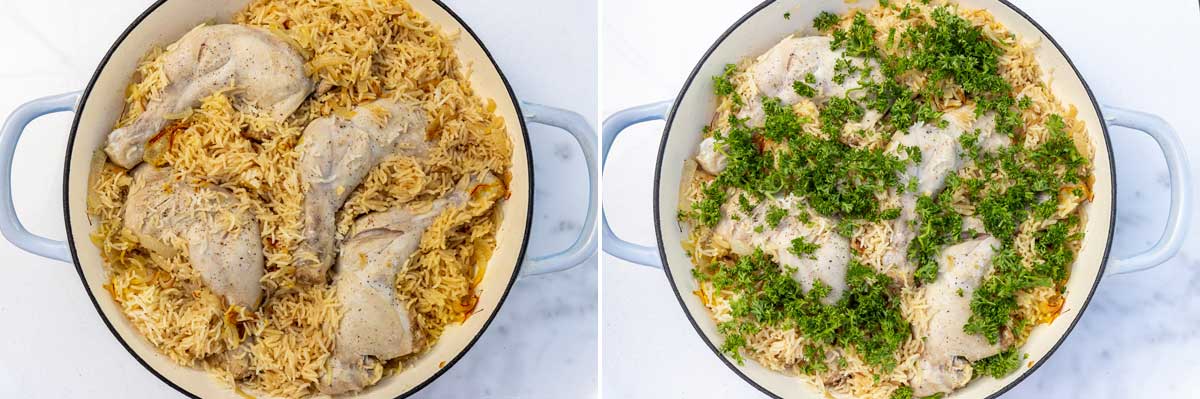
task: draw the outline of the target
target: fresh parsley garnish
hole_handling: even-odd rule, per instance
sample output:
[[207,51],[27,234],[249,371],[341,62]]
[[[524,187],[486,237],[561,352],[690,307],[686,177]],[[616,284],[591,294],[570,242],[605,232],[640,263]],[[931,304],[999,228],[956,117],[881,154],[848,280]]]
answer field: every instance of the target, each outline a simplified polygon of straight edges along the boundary
[[974,376],[989,376],[999,379],[1019,369],[1022,362],[1019,351],[1015,348],[1010,348],[1000,353],[980,360],[973,363]]
[[766,221],[769,227],[774,228],[778,227],[783,218],[787,216],[787,210],[771,204],[766,214]]
[[735,64],[727,64],[724,69],[723,74],[715,76],[711,79],[713,80],[714,94],[725,97],[729,97],[735,105],[740,106],[744,104],[742,99],[736,90],[732,80],[733,75],[737,72],[737,68]]
[[794,269],[781,267],[760,250],[739,258],[736,262],[721,264],[709,279],[717,290],[731,289],[741,294],[730,303],[732,320],[718,324],[725,337],[721,350],[741,363],[740,350],[748,345],[747,337],[767,325],[800,330],[812,345],[804,349],[805,359],[803,368],[815,372],[825,369],[825,348],[831,346],[852,347],[868,365],[889,373],[896,365],[895,354],[911,334],[911,327],[900,312],[900,302],[891,289],[891,278],[853,260],[849,263],[846,278],[847,289],[836,303],[827,305],[820,301],[830,293],[830,286],[818,281],[807,292],[790,276]]
[[819,245],[808,241],[803,237],[797,237],[791,241],[791,245],[788,250],[791,253],[799,257],[811,257],[820,246]]
[[813,27],[819,31],[824,32],[828,31],[832,28],[842,19],[836,14],[825,11],[822,11],[813,21]]

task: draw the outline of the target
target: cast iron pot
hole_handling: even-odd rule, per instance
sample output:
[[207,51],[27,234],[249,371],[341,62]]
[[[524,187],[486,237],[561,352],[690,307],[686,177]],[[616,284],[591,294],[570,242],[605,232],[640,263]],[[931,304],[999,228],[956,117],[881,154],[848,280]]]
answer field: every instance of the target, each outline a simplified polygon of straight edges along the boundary
[[[34,100],[18,107],[8,118],[0,132],[0,232],[16,246],[34,254],[74,264],[97,310],[115,337],[146,369],[186,396],[241,398],[203,370],[179,366],[145,340],[127,320],[103,285],[109,281],[97,248],[88,240],[92,227],[85,213],[90,157],[100,147],[123,109],[123,94],[139,59],[153,46],[170,44],[199,23],[210,21],[229,22],[233,14],[248,4],[248,0],[160,0],[135,19],[102,59],[87,87],[83,90]],[[479,300],[475,313],[460,325],[450,326],[433,346],[405,370],[360,393],[361,397],[378,398],[404,397],[425,386],[452,366],[487,328],[517,277],[565,270],[588,259],[597,247],[595,223],[597,182],[594,131],[579,114],[536,104],[518,102],[498,66],[469,27],[439,0],[409,0],[413,7],[447,32],[467,32],[455,44],[463,66],[474,66],[469,80],[479,96],[496,100],[496,112],[504,118],[513,147],[510,196],[501,206],[503,220],[497,235],[497,246],[476,289]],[[533,172],[526,121],[563,128],[577,140],[587,163],[589,188],[588,212],[580,235],[568,249],[546,256],[525,257],[533,205]],[[62,194],[67,242],[52,240],[29,233],[19,222],[12,203],[11,184],[12,161],[16,144],[27,123],[42,115],[66,110],[75,114],[67,145]]]
[[[1033,364],[998,380],[985,376],[948,396],[954,398],[997,397],[1027,377],[1051,355],[1077,322],[1102,276],[1140,271],[1162,263],[1180,250],[1192,206],[1189,170],[1182,143],[1163,119],[1146,113],[1099,105],[1062,48],[1033,19],[1005,0],[959,0],[962,7],[988,10],[1007,28],[1026,39],[1042,39],[1035,55],[1050,79],[1052,91],[1065,103],[1076,105],[1094,146],[1094,200],[1087,206],[1086,234],[1066,288],[1064,313],[1051,323],[1037,327],[1021,350],[1028,353]],[[822,398],[814,388],[798,383],[798,379],[768,370],[752,360],[739,365],[718,350],[723,339],[706,307],[693,292],[699,288],[691,273],[693,265],[682,247],[683,231],[677,218],[679,190],[684,161],[695,155],[703,129],[717,106],[710,77],[721,74],[724,65],[763,53],[799,27],[795,22],[789,23],[781,15],[790,11],[791,21],[810,21],[821,11],[844,13],[852,6],[841,0],[768,0],[754,8],[725,31],[703,56],[674,100],[635,107],[612,114],[603,124],[602,157],[606,157],[614,139],[629,125],[652,120],[665,120],[654,179],[653,217],[658,247],[643,246],[623,241],[603,222],[603,251],[625,260],[647,266],[662,267],[679,302],[696,331],[722,362],[748,383],[771,397]],[[1109,125],[1133,128],[1154,138],[1164,154],[1170,176],[1171,202],[1165,231],[1156,244],[1144,252],[1129,257],[1109,259],[1108,253],[1112,238],[1116,199],[1112,151],[1107,129]],[[875,1],[862,1],[851,5],[862,8],[873,8]]]

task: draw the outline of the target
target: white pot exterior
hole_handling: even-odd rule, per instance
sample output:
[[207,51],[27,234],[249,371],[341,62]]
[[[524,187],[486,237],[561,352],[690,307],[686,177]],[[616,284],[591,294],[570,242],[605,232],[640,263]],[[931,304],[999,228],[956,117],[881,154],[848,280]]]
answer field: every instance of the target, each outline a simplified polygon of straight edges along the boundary
[[[699,288],[691,273],[693,265],[680,244],[684,238],[677,218],[680,181],[684,161],[694,155],[702,136],[702,128],[710,121],[716,105],[710,77],[720,74],[726,64],[762,54],[784,37],[802,28],[810,28],[812,19],[821,11],[844,13],[851,7],[866,8],[875,6],[875,1],[846,2],[839,0],[782,0],[763,4],[748,14],[719,40],[697,67],[679,95],[667,120],[656,176],[655,213],[662,258],[674,289],[693,324],[713,350],[724,340],[708,310],[693,292]],[[995,0],[958,0],[963,8],[988,9],[997,20],[1022,38],[1041,40],[1035,54],[1054,93],[1063,102],[1077,107],[1093,145],[1094,200],[1086,205],[1085,236],[1067,284],[1062,314],[1050,324],[1037,327],[1021,350],[1029,354],[1021,369],[1002,379],[984,377],[953,393],[947,398],[979,398],[997,396],[1027,375],[1049,355],[1077,321],[1102,273],[1111,236],[1114,211],[1114,179],[1109,140],[1097,106],[1085,84],[1060,48],[1037,26],[1007,3]],[[752,360],[739,365],[721,353],[722,360],[748,381],[766,393],[779,397],[824,399],[822,394],[796,379],[767,369]],[[790,12],[790,19],[783,19],[784,12]]]
[[[164,46],[174,41],[198,24],[211,21],[230,22],[231,16],[247,4],[248,0],[169,0],[156,3],[136,21],[101,63],[92,83],[81,99],[67,154],[64,195],[69,240],[83,281],[103,318],[117,337],[141,363],[169,384],[190,395],[208,398],[242,398],[232,390],[202,370],[177,365],[141,336],[103,287],[108,280],[98,249],[90,242],[89,235],[93,229],[85,212],[90,158],[101,147],[123,109],[123,94],[139,59],[154,46]],[[509,87],[478,39],[447,8],[433,0],[409,0],[413,7],[447,32],[465,32],[457,42],[457,52],[464,66],[473,66],[470,81],[477,94],[496,101],[496,111],[504,120],[513,145],[511,195],[501,207],[503,221],[497,234],[497,245],[482,281],[476,289],[479,299],[475,312],[463,324],[448,326],[437,344],[404,370],[361,393],[365,398],[391,398],[405,396],[431,381],[460,357],[479,336],[493,317],[516,277],[528,233],[532,196],[530,154],[524,125]]]

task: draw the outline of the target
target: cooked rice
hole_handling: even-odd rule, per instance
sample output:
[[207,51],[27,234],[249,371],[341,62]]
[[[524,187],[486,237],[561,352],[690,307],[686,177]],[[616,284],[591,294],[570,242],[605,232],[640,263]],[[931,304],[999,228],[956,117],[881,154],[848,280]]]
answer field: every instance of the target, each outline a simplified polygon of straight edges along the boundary
[[[146,339],[179,364],[206,368],[235,387],[282,398],[313,395],[333,346],[340,310],[331,284],[310,285],[295,277],[293,253],[301,238],[301,186],[296,166],[302,130],[312,119],[346,112],[356,105],[385,96],[415,99],[423,106],[431,122],[426,134],[435,145],[427,159],[393,156],[371,171],[337,215],[339,240],[357,216],[407,203],[426,204],[450,191],[461,177],[486,172],[508,177],[512,150],[502,118],[496,115],[494,102],[477,97],[455,52],[456,33],[445,33],[402,0],[257,0],[235,15],[232,22],[266,28],[291,44],[308,60],[305,67],[319,89],[284,123],[239,112],[223,92],[206,97],[198,109],[172,117],[170,145],[156,161],[170,164],[176,177],[207,181],[230,190],[259,219],[267,270],[261,281],[265,294],[261,308],[249,310],[225,306],[221,298],[205,288],[183,254],[167,259],[146,252],[123,226],[123,205],[132,180],[127,171],[110,163],[95,165],[87,211],[97,226],[91,237],[101,252],[111,279],[106,287],[130,321]],[[493,249],[500,215],[494,202],[474,202],[442,214],[422,237],[419,250],[396,279],[397,295],[405,300],[427,340],[425,349],[389,365],[388,373],[396,372],[402,362],[433,345],[446,326],[464,320],[475,307],[474,288]],[[162,68],[163,50],[155,48],[139,64],[125,94],[126,107],[116,126],[130,124],[168,83]],[[239,380],[222,354],[249,341],[249,355],[230,355],[250,362],[250,377]]]
[[[799,370],[804,358],[801,350],[806,339],[796,331],[764,326],[758,334],[746,337],[748,344],[745,354],[768,369],[796,376],[829,396],[886,399],[898,388],[907,385],[916,372],[916,361],[922,350],[930,318],[922,292],[915,287],[912,276],[884,265],[882,259],[891,244],[891,223],[873,221],[857,228],[850,242],[860,253],[857,259],[901,283],[901,312],[912,325],[913,334],[895,355],[897,367],[890,373],[877,373],[849,348],[835,349],[848,363],[844,366],[831,365],[830,370],[819,375],[805,375]],[[1090,160],[1093,152],[1085,127],[1073,105],[1064,105],[1053,93],[1034,55],[1038,43],[1021,40],[996,21],[988,11],[961,9],[948,0],[934,0],[926,4],[919,1],[893,0],[894,8],[877,7],[852,10],[841,17],[841,28],[849,27],[853,14],[861,11],[876,29],[877,40],[884,40],[891,27],[901,31],[919,21],[932,23],[928,16],[933,8],[949,4],[960,16],[983,29],[984,33],[1005,51],[1000,60],[1000,74],[1012,85],[1014,95],[1030,97],[1033,105],[1022,111],[1026,147],[1033,148],[1049,137],[1044,123],[1051,114],[1061,115],[1081,154]],[[1063,298],[1059,287],[1039,287],[1022,292],[1018,298],[1020,319],[1029,320],[1024,330],[1015,332],[1018,346],[1026,339],[1034,326],[1051,322],[1061,310]],[[696,267],[701,268],[733,257],[728,245],[712,235],[711,229],[702,225],[688,225],[684,247]],[[714,292],[711,283],[700,282],[701,289],[696,292],[717,322],[732,320],[730,304],[735,294],[731,291]],[[695,162],[685,164],[684,185],[681,191],[680,209],[690,209],[691,204],[704,198],[701,189],[714,177],[697,171]],[[1030,220],[1018,227],[1014,246],[1028,268],[1038,259],[1034,248],[1034,233],[1052,222]],[[737,73],[730,79],[741,98],[757,97],[756,89],[746,72],[755,59],[747,57],[737,65]],[[803,129],[806,134],[821,135],[815,106],[805,98],[793,107],[797,115],[810,117]],[[735,112],[735,106],[728,95],[718,104],[710,125],[714,132],[728,129],[728,116]],[[1068,196],[1059,205],[1056,221],[1074,214],[1086,221],[1084,210],[1080,205],[1086,198]],[[959,88],[945,93],[935,105],[940,112],[970,104]],[[852,147],[885,148],[888,140],[880,136],[842,135]],[[955,193],[955,209],[964,214],[974,214],[974,209],[961,190]],[[902,79],[914,92],[924,85],[924,76],[909,74]],[[885,208],[896,208],[900,201],[896,195],[884,193],[879,199]],[[900,12],[907,4],[920,10],[909,21],[899,17]],[[964,177],[978,177],[980,172],[973,166],[957,172]],[[1084,223],[1079,223],[1071,233],[1077,233]]]

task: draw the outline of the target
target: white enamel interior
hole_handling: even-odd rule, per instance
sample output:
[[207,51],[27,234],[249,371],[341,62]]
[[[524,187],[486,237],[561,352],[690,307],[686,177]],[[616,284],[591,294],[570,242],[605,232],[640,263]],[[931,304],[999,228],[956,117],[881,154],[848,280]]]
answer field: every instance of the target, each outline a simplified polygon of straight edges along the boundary
[[[202,370],[179,366],[163,355],[137,332],[102,286],[108,280],[98,252],[88,237],[92,229],[84,210],[91,154],[101,146],[122,110],[122,95],[138,60],[153,46],[170,44],[199,23],[211,21],[228,22],[233,14],[247,4],[248,0],[169,0],[157,7],[124,38],[101,71],[89,95],[81,100],[82,111],[74,137],[67,173],[67,210],[77,258],[88,287],[95,298],[102,315],[131,350],[156,372],[191,394],[205,398],[242,398]],[[415,9],[440,26],[446,32],[463,32],[457,43],[457,52],[465,67],[471,69],[471,82],[477,94],[496,101],[498,113],[504,118],[513,146],[511,196],[502,206],[503,222],[498,233],[498,245],[489,263],[484,277],[477,289],[479,298],[475,313],[462,324],[448,327],[435,346],[402,372],[361,393],[362,398],[390,398],[403,396],[430,379],[463,351],[481,333],[485,323],[492,318],[515,274],[529,221],[530,197],[530,166],[527,161],[528,150],[514,102],[504,82],[481,46],[451,14],[432,0],[409,0]]]
[[[698,287],[691,274],[692,265],[680,244],[682,237],[677,216],[679,184],[684,161],[695,153],[704,125],[710,120],[716,104],[710,77],[721,73],[724,65],[761,54],[789,34],[803,28],[810,28],[812,19],[821,11],[843,13],[851,7],[873,8],[875,1],[861,1],[848,5],[841,0],[782,0],[772,3],[750,16],[716,46],[684,89],[681,100],[674,109],[660,163],[657,218],[661,227],[661,238],[670,274],[686,309],[709,342],[719,346],[723,339],[709,313],[694,292]],[[1023,349],[1030,356],[1021,370],[999,380],[985,376],[948,396],[952,398],[980,398],[992,395],[1029,372],[1030,365],[1043,360],[1078,317],[1097,280],[1104,257],[1112,219],[1113,199],[1112,167],[1108,152],[1109,144],[1103,130],[1099,114],[1082,82],[1065,57],[1035,25],[1008,6],[996,0],[959,0],[962,7],[987,9],[1003,24],[1023,38],[1042,40],[1036,55],[1056,94],[1065,104],[1073,104],[1079,109],[1079,117],[1086,125],[1094,147],[1095,198],[1088,208],[1084,242],[1072,270],[1062,315],[1050,324],[1036,327]],[[757,385],[775,395],[788,398],[822,398],[817,391],[793,378],[769,370],[748,359],[743,366],[730,363]],[[790,12],[790,19],[783,19],[784,12]]]

